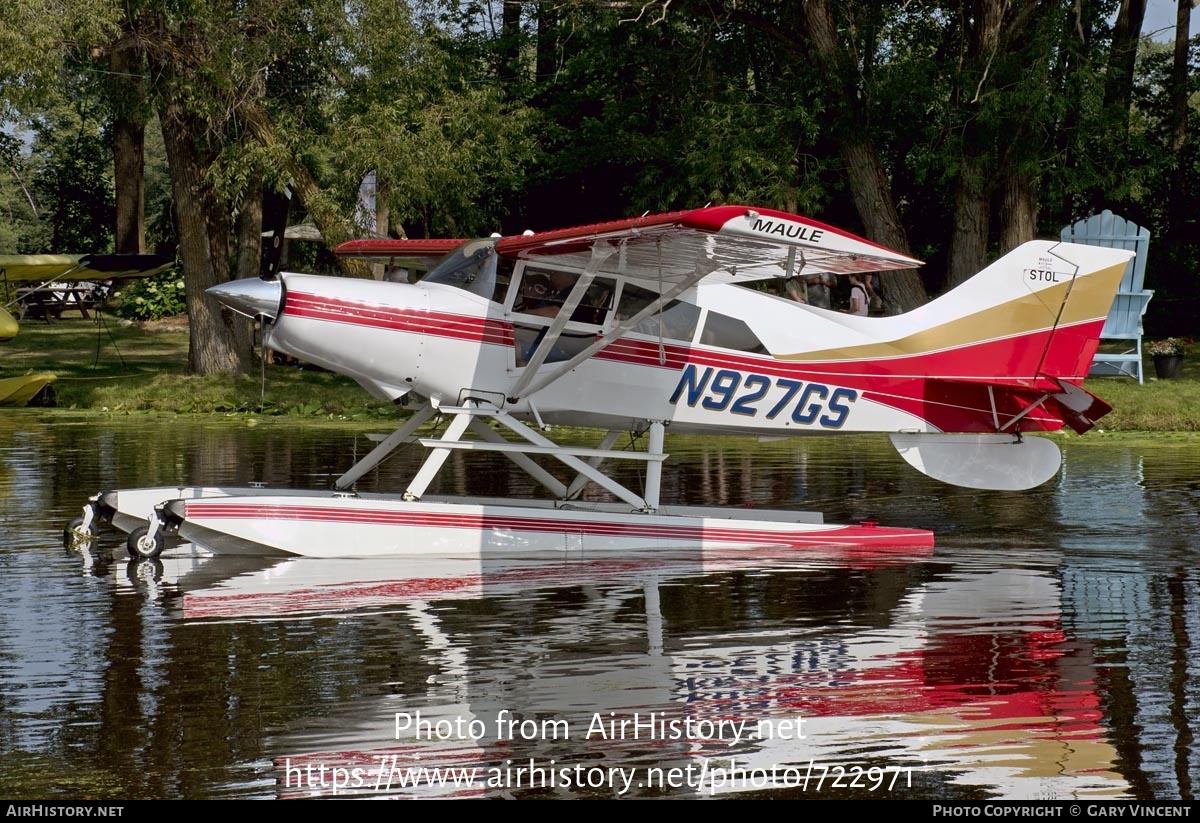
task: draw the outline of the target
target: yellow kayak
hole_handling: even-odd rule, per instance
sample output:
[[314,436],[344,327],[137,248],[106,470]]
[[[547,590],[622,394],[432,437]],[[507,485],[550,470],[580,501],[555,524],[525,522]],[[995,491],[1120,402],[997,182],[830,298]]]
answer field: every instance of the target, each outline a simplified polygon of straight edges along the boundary
[[0,307],[0,342],[9,340],[16,336],[18,329],[18,325],[16,319],[6,310]]
[[38,372],[16,377],[0,379],[0,406],[15,407],[32,406],[55,406],[55,397],[53,385],[57,378],[55,374],[46,372]]

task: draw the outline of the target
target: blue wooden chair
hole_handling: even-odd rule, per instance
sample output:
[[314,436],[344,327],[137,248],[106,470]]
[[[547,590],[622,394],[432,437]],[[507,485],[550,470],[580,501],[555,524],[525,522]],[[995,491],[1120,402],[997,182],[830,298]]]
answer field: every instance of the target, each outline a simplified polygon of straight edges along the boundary
[[1148,230],[1106,210],[1062,229],[1060,236],[1062,241],[1132,250],[1137,253],[1128,265],[1101,334],[1101,341],[1124,341],[1130,346],[1119,352],[1098,351],[1093,360],[1090,375],[1125,375],[1136,377],[1139,383],[1143,383],[1142,346],[1143,329],[1142,319],[1154,291],[1143,289],[1150,234]]

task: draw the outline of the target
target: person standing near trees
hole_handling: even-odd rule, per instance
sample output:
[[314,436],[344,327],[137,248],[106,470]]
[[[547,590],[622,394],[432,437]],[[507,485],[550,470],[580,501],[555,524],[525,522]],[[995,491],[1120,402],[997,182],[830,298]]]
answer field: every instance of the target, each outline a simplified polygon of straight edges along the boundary
[[851,285],[849,306],[848,313],[852,315],[863,316],[868,316],[868,310],[869,302],[867,289],[861,276],[856,273],[850,273],[849,280]]
[[833,277],[826,273],[808,275],[806,279],[808,303],[813,306],[826,309],[832,309],[832,299],[831,288],[833,284]]
[[785,295],[796,302],[805,303],[809,303],[809,298],[806,281],[798,277],[790,277],[785,280],[784,287],[784,291]]

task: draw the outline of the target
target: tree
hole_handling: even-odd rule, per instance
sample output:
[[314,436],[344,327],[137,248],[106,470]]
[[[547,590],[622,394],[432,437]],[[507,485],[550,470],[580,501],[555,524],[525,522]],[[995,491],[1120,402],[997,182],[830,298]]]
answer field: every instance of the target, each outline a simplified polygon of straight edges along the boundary
[[[470,21],[455,21],[461,32],[457,43],[433,20],[417,16],[404,6],[385,0],[355,0],[347,6],[356,25],[343,30],[345,63],[339,71],[339,93],[329,106],[330,124],[319,144],[329,156],[338,157],[335,188],[343,202],[354,203],[362,180],[373,171],[377,182],[377,207],[386,211],[390,230],[396,234],[463,236],[501,231],[506,208],[525,184],[525,170],[533,153],[528,112],[520,94],[509,94],[519,75],[520,32],[510,30],[496,41],[504,59],[491,60],[480,53],[480,41],[466,27]],[[509,26],[517,26],[510,10]]]
[[[747,31],[757,32],[779,46],[777,69],[785,65],[804,79],[810,94],[792,97],[791,105],[811,105],[821,113],[821,139],[828,140],[837,153],[857,215],[868,238],[908,255],[912,252],[891,185],[892,173],[877,143],[871,116],[873,90],[871,78],[880,44],[879,29],[881,22],[878,7],[872,4],[840,4],[836,10],[830,0],[808,0],[797,7],[768,4],[686,0],[679,6],[694,19],[714,18],[727,21]],[[894,272],[885,282],[885,296],[893,310],[907,310],[925,301],[925,289],[916,271]],[[662,11],[665,16],[672,4],[662,3]],[[816,71],[802,71],[807,64]]]
[[126,16],[120,38],[109,51],[108,95],[112,112],[112,147],[115,206],[115,252],[137,254],[146,252],[145,175],[145,131],[150,107],[143,71],[146,59],[133,34],[134,22]]
[[38,250],[65,253],[107,252],[112,250],[113,197],[110,156],[98,123],[82,108],[60,106],[34,119],[31,124],[35,138],[31,148],[31,160],[36,163],[32,175],[32,185],[50,229],[49,247]]
[[11,135],[0,132],[0,249],[17,253],[32,253],[49,247],[49,230],[42,218],[39,205],[29,182],[30,174],[22,142]]

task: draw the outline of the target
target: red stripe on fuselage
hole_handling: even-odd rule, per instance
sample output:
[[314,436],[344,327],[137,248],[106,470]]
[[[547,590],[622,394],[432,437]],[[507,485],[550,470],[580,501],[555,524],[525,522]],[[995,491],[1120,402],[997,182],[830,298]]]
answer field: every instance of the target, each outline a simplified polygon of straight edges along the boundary
[[379,329],[438,336],[505,346],[514,346],[512,324],[465,315],[416,309],[401,309],[380,305],[333,299],[297,292],[288,292],[283,316],[326,321]]

